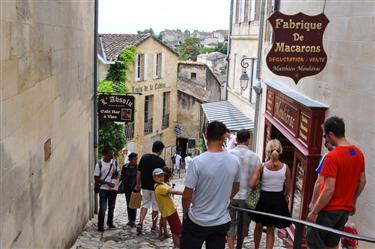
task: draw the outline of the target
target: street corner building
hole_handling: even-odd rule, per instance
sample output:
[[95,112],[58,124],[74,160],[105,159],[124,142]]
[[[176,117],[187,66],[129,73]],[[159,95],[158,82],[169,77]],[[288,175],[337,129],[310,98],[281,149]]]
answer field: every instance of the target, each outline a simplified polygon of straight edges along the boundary
[[0,6],[1,43],[0,62],[0,123],[0,244],[0,248],[66,248],[72,245],[76,237],[93,213],[91,204],[92,194],[90,181],[93,171],[93,145],[94,65],[94,47],[95,5],[94,1],[1,1]]
[[99,80],[104,79],[109,69],[109,65],[114,64],[118,56],[127,46],[132,45],[136,47],[137,53],[133,68],[127,76],[127,82],[125,83],[131,93],[138,93],[135,95],[135,113],[134,122],[125,124],[125,133],[127,140],[127,146],[130,151],[140,154],[150,153],[152,148],[152,143],[157,140],[161,140],[166,147],[162,155],[164,159],[171,157],[175,150],[176,136],[174,129],[177,122],[177,64],[178,54],[172,49],[154,37],[148,34],[100,34],[98,45],[98,66]]
[[[374,138],[375,130],[374,121],[375,117],[374,52],[374,13],[375,1],[316,1],[312,2],[277,0],[272,1],[260,0],[232,0],[229,37],[229,65],[227,89],[227,100],[252,119],[256,115],[256,152],[265,159],[265,144],[271,139],[278,138],[285,149],[280,160],[288,164],[292,173],[292,195],[289,208],[294,218],[306,219],[313,186],[317,175],[314,171],[318,164],[321,154],[326,152],[323,145],[323,131],[321,126],[326,118],[333,116],[343,117],[346,125],[346,136],[351,143],[359,147],[365,155],[366,164],[367,184],[363,193],[358,199],[356,213],[348,222],[353,222],[361,235],[372,235],[375,228],[375,200],[372,193],[375,187],[374,169],[375,151]],[[315,73],[305,71],[314,70],[319,67],[299,65],[300,73],[275,73],[273,68],[267,66],[267,55],[275,46],[284,63],[296,58],[314,58],[318,52],[325,55],[314,61],[321,68]],[[294,42],[304,33],[317,32],[314,37],[305,36],[300,42],[299,46],[288,46],[290,51],[277,49],[275,42],[284,39]],[[277,37],[278,33],[285,36],[286,32],[272,29],[272,14],[287,16],[277,20],[276,28],[286,28],[294,37]],[[244,71],[249,75],[249,83],[247,89],[242,89],[240,78]],[[305,14],[312,22],[302,25],[302,21],[291,23],[293,18],[297,19]],[[287,231],[280,231],[279,235],[285,238],[286,243],[291,240]],[[294,70],[292,67],[275,67],[281,70]],[[361,241],[361,245],[368,249],[372,246]],[[258,85],[261,90],[256,93],[252,87]],[[288,232],[293,232],[295,226],[291,226]],[[281,27],[281,20],[288,22]],[[241,64],[244,58],[248,65]],[[262,18],[261,9],[265,14]],[[319,47],[319,51],[314,49]]]

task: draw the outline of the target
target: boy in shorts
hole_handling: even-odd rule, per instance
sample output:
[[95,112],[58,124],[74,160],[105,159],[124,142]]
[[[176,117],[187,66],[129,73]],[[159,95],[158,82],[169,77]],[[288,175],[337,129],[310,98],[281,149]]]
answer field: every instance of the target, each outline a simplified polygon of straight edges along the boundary
[[180,248],[180,239],[179,239],[181,227],[181,223],[180,219],[178,215],[176,206],[173,202],[172,198],[169,196],[172,194],[182,195],[182,191],[175,190],[165,183],[164,182],[164,172],[161,168],[156,168],[153,172],[153,178],[155,182],[155,197],[159,207],[160,212],[162,217],[166,218],[171,230],[173,240],[174,248]]

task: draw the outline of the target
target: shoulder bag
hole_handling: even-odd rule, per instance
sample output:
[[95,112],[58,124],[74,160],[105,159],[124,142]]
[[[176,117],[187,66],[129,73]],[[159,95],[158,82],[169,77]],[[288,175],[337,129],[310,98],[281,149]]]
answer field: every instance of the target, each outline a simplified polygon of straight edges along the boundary
[[258,183],[255,188],[252,189],[248,195],[246,202],[249,209],[255,209],[258,203],[260,197],[262,181],[261,182],[262,178],[264,165],[264,163],[262,163],[261,168],[261,175]]

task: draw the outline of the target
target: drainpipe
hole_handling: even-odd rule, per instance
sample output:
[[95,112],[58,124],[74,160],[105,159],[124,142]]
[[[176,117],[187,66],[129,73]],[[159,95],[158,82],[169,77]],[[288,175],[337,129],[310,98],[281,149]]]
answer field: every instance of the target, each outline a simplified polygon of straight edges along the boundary
[[[93,134],[94,139],[93,137],[94,161],[96,165],[97,154],[98,152],[98,130],[97,107],[97,90],[98,86],[97,67],[97,49],[98,43],[97,45],[98,37],[98,8],[99,0],[95,0],[95,15],[94,20],[95,18],[94,29],[94,56],[93,60],[94,66],[94,95],[92,100],[94,109],[93,114]],[[95,195],[94,199],[93,201],[91,197],[90,199],[90,209],[92,209],[93,202],[94,200],[94,213],[98,213],[98,198],[97,194],[93,194],[92,188],[90,187],[90,192],[89,194],[92,198],[92,195]],[[89,165],[90,169],[89,172],[90,174],[89,179],[91,179],[91,181],[89,181],[90,186],[93,184],[93,165]]]
[[265,16],[265,4],[266,0],[261,0],[260,7],[260,14],[259,31],[258,42],[257,61],[256,80],[257,78],[256,84],[253,88],[256,93],[255,113],[254,124],[254,137],[252,143],[252,147],[257,153],[258,149],[256,146],[258,137],[259,119],[260,107],[262,91],[261,82],[261,78],[260,76],[262,59],[263,41],[264,26]]
[[228,100],[228,92],[229,76],[229,66],[230,62],[231,46],[232,27],[233,14],[233,10],[234,0],[231,0],[230,7],[230,16],[229,25],[228,38],[227,55],[227,59],[226,57],[227,63],[227,67],[228,65],[227,72],[227,77],[225,89],[225,100]]

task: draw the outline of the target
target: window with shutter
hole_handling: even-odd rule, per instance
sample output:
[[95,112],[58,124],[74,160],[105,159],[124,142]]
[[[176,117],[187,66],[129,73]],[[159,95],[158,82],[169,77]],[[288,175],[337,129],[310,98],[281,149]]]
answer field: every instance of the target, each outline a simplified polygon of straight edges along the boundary
[[250,1],[249,6],[249,21],[254,21],[255,19],[256,9],[255,11],[256,5],[256,0],[248,0]]
[[239,22],[241,23],[244,22],[244,10],[245,12],[244,8],[245,0],[239,0],[240,2],[240,9],[239,7],[240,18]]
[[160,53],[158,54],[156,54],[155,61],[155,79],[157,79],[162,77],[162,72],[161,74],[162,68],[162,54]]
[[135,76],[135,81],[141,81],[145,80],[144,74],[145,70],[145,55],[143,54],[138,54],[136,61]]
[[148,73],[147,75],[148,69],[147,54],[144,54],[143,69],[144,69],[143,72],[143,80],[147,80]]

